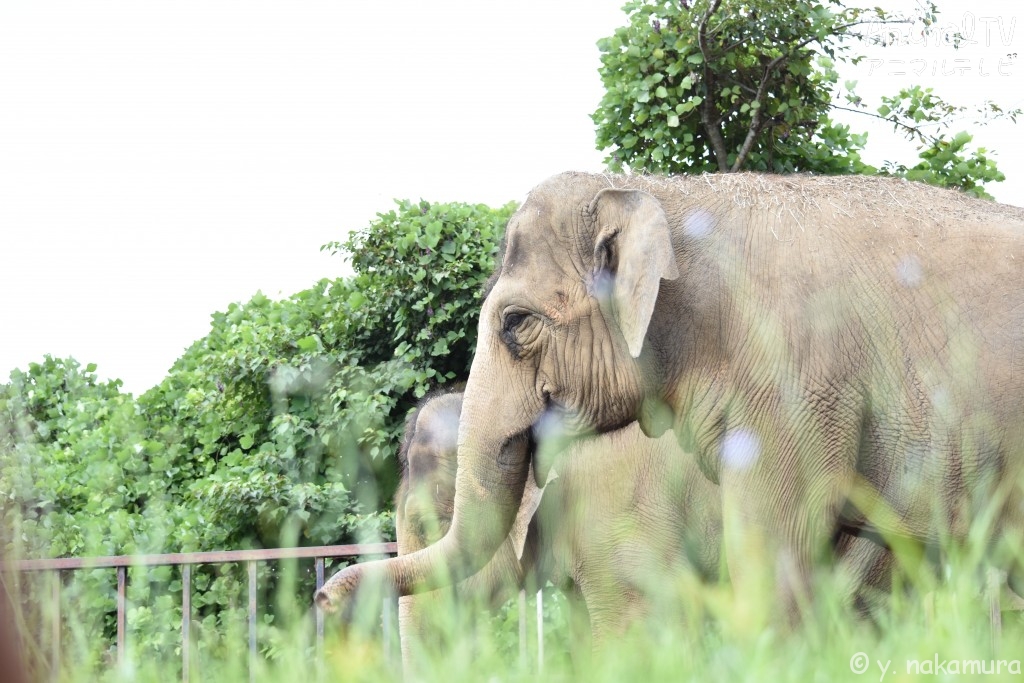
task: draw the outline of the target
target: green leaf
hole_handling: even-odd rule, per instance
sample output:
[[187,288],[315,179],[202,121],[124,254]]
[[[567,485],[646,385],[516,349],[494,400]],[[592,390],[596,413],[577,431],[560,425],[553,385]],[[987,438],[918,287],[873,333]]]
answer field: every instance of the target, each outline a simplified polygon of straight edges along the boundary
[[297,347],[302,351],[306,353],[318,352],[323,350],[323,345],[318,335],[311,335],[300,339],[296,343]]
[[348,305],[352,310],[359,309],[367,299],[362,292],[355,290],[349,294],[347,301]]

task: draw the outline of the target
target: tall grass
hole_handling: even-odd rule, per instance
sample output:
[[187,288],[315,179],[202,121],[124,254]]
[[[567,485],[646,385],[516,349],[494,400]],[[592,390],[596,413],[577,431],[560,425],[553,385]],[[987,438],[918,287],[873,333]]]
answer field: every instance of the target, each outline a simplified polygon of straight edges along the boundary
[[[549,587],[544,592],[544,656],[537,660],[535,597],[525,601],[528,627],[525,658],[520,650],[518,613],[522,606],[515,599],[493,613],[446,597],[434,610],[429,639],[412,647],[405,674],[396,643],[382,637],[380,603],[375,601],[347,627],[328,617],[322,650],[318,648],[309,596],[298,593],[297,563],[283,563],[272,615],[264,616],[259,628],[259,653],[254,662],[254,678],[263,681],[400,681],[528,681],[695,681],[972,680],[1020,680],[1024,623],[1020,612],[1004,611],[1001,637],[994,643],[985,578],[991,573],[971,544],[963,548],[944,543],[940,562],[917,562],[903,558],[893,591],[880,597],[866,615],[845,600],[844,579],[834,569],[823,568],[816,580],[814,595],[797,626],[785,626],[777,619],[760,620],[758,607],[736,602],[727,583],[710,585],[685,575],[660,587],[651,600],[650,618],[589,649],[575,652],[567,624],[565,600]],[[168,634],[160,651],[135,652],[130,648],[134,632],[147,630],[146,610],[159,609],[159,596],[148,606],[134,605],[129,618],[129,645],[120,665],[114,649],[99,636],[103,628],[74,614],[74,592],[65,590],[59,681],[172,681],[182,679],[179,634]],[[195,681],[247,681],[251,675],[243,604],[211,624],[198,623],[192,637],[191,674]],[[5,584],[23,599],[13,605],[25,655],[37,680],[51,680],[50,653],[53,614],[46,583],[6,575]]]

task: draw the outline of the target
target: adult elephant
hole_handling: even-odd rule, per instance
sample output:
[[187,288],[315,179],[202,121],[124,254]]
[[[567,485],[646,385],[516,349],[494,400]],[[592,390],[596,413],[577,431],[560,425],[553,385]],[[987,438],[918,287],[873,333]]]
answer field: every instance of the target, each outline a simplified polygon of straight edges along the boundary
[[445,581],[434,569],[451,565],[460,576],[474,573],[493,555],[511,527],[528,472],[529,434],[554,414],[571,430],[610,431],[637,420],[648,435],[672,428],[709,480],[721,483],[728,570],[741,599],[758,597],[765,585],[791,615],[816,560],[840,525],[872,526],[880,533],[906,534],[925,540],[962,539],[983,510],[993,514],[982,533],[1020,593],[1021,576],[1011,553],[1020,543],[1021,462],[1024,458],[1024,211],[915,183],[886,178],[731,175],[685,177],[627,177],[566,173],[538,185],[509,222],[505,253],[481,312],[478,341],[460,424],[456,497],[452,527],[441,541],[411,556],[344,569],[316,597],[327,608],[374,574],[405,593]]

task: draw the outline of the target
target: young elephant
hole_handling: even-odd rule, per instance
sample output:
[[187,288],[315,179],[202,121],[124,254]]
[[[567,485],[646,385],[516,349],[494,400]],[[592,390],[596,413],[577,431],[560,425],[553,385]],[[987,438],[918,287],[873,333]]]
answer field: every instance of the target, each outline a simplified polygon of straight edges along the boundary
[[[512,531],[483,570],[456,586],[456,602],[488,602],[496,607],[526,586],[534,588],[550,581],[566,593],[571,612],[570,623],[578,628],[573,639],[583,647],[592,634],[594,643],[623,630],[649,613],[652,592],[665,593],[668,581],[683,572],[700,577],[717,577],[719,560],[720,518],[717,489],[700,474],[691,458],[682,457],[673,438],[649,439],[634,425],[616,432],[576,441],[560,453],[547,455],[554,461],[542,491],[529,477]],[[399,555],[414,552],[440,539],[450,527],[454,506],[458,422],[463,394],[450,393],[428,399],[408,418],[400,456],[402,477],[395,503]],[[411,636],[431,640],[437,637],[427,626],[430,610],[444,601],[439,591],[399,598],[403,655],[408,662]]]
[[[574,645],[585,652],[588,639],[598,644],[649,615],[655,605],[679,605],[670,596],[684,586],[718,578],[721,546],[721,492],[701,474],[692,457],[682,452],[671,434],[651,440],[634,424],[617,431],[575,441],[559,453],[543,446],[531,456],[549,471],[544,489],[538,489],[530,477],[511,533],[480,572],[459,584],[447,604],[486,601],[495,606],[514,596],[521,587],[534,588],[550,581],[567,594]],[[431,545],[449,529],[454,507],[458,424],[463,400],[461,392],[430,397],[408,418],[400,456],[402,476],[395,503],[400,556]],[[844,536],[837,547],[852,575],[869,586],[885,588],[891,555],[868,540]],[[409,662],[412,636],[437,644],[438,635],[428,625],[431,610],[446,601],[438,591],[400,598],[400,626],[404,659]]]
[[[455,495],[457,433],[462,401],[462,393],[428,395],[407,418],[399,457],[401,477],[395,500],[397,543],[400,557],[420,550],[442,537],[450,527]],[[530,476],[524,491],[519,512],[509,536],[481,571],[458,584],[456,595],[450,587],[399,599],[399,623],[403,660],[410,665],[412,640],[428,643],[436,649],[443,645],[441,638],[446,625],[432,622],[437,613],[465,603],[475,606],[480,603],[496,608],[515,595],[525,582],[521,559],[528,525],[540,500],[541,492]]]

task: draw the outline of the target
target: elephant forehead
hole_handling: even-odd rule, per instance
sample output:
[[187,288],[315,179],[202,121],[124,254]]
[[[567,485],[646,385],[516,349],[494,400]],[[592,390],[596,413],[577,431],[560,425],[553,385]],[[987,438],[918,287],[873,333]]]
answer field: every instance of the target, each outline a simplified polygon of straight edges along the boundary
[[422,407],[417,422],[417,433],[428,433],[436,435],[441,439],[442,443],[449,443],[454,444],[461,412],[461,397],[453,394],[433,398]]
[[458,428],[458,416],[453,419],[439,419],[421,426],[416,436],[416,441],[427,448],[441,452],[455,448],[457,444]]
[[500,325],[502,312],[511,306],[518,307],[544,315],[553,322],[566,322],[589,311],[590,300],[587,295],[586,284],[576,272],[568,272],[565,266],[548,257],[534,261],[529,269],[518,269],[513,273],[504,272],[496,285],[489,294],[480,318]]
[[434,441],[425,440],[411,449],[409,466],[410,478],[413,482],[426,483],[436,480],[443,481],[447,478],[453,478],[457,465],[457,460],[454,448],[448,444],[440,446]]
[[573,204],[568,203],[564,206],[539,206],[536,202],[524,206],[510,222],[506,232],[506,247],[502,263],[502,272],[511,274],[526,271],[538,276],[547,270],[555,269],[564,271],[571,265],[576,271],[582,267],[580,256],[593,250],[591,241],[587,239],[588,226],[583,210]]

